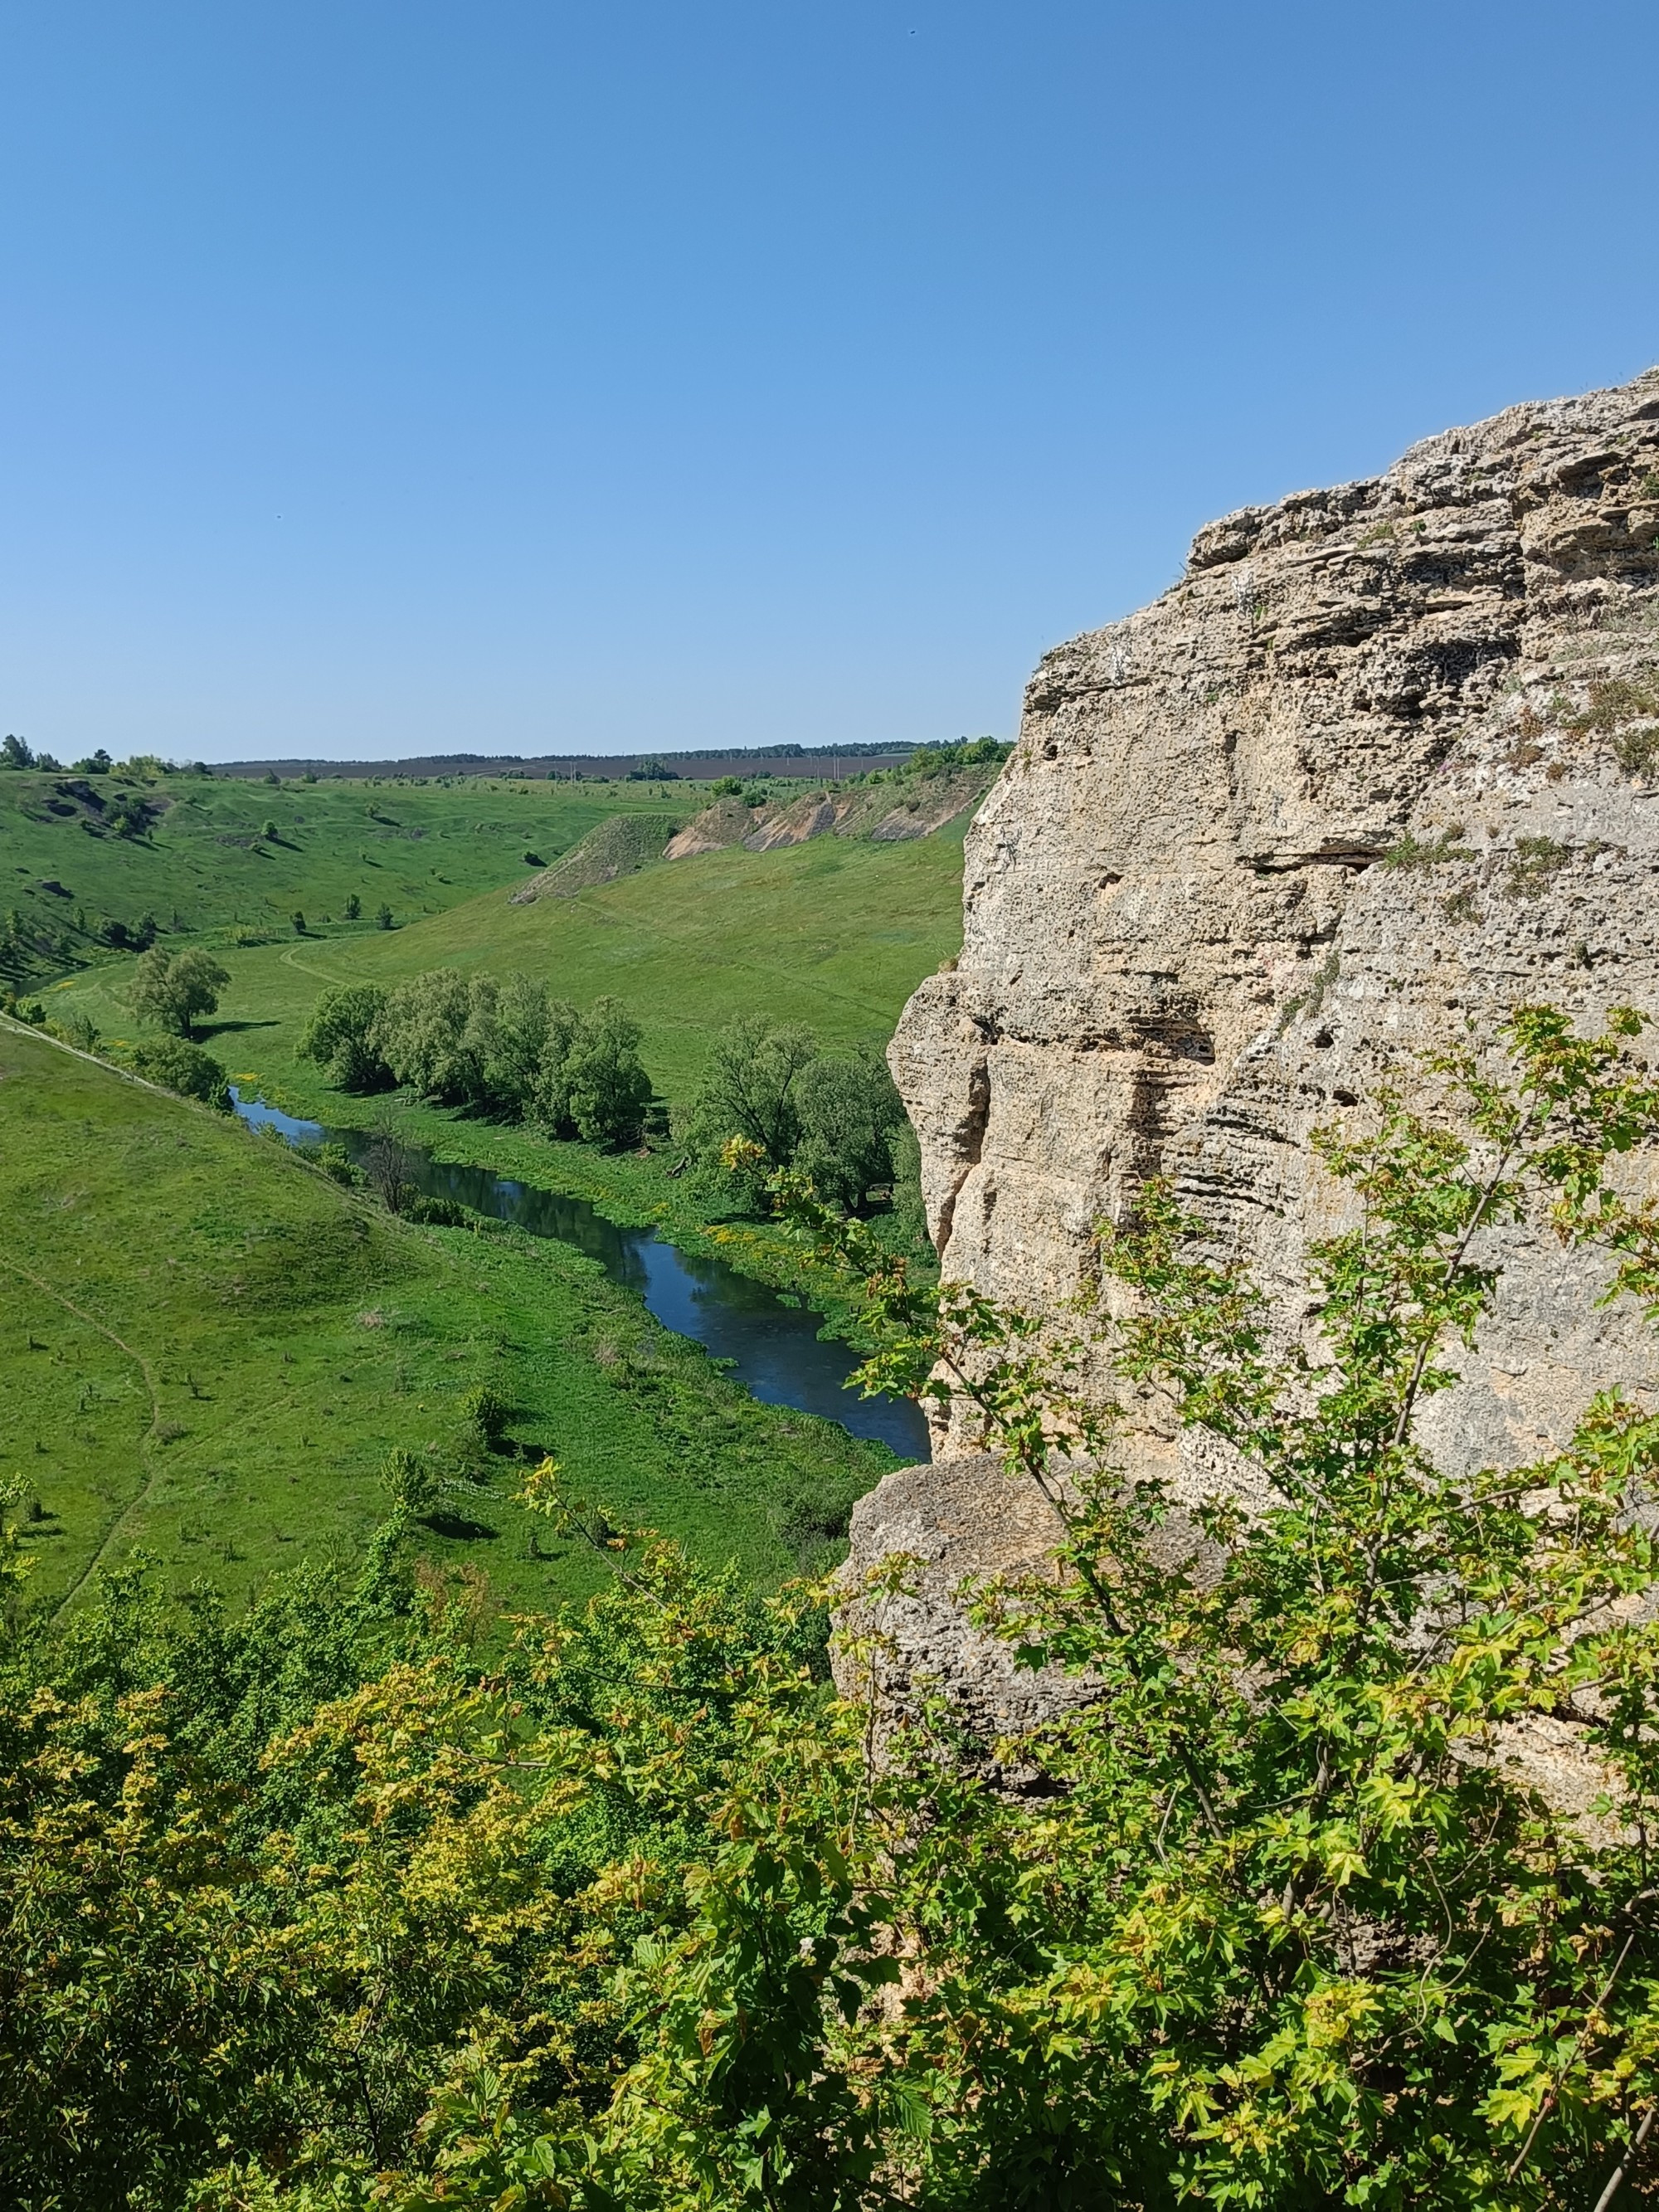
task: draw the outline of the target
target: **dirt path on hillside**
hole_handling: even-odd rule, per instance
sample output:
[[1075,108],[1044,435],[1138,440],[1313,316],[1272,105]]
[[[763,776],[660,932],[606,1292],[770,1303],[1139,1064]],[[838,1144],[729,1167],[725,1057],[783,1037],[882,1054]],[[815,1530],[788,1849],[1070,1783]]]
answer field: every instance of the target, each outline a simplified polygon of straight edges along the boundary
[[281,963],[310,975],[328,984],[343,985],[348,983],[349,980],[314,966],[298,957],[298,948],[289,947],[279,956]]
[[157,1474],[150,1455],[160,1423],[160,1400],[149,1362],[116,1333],[46,1279],[1,1251],[0,1265],[23,1279],[114,1346],[137,1369],[143,1381],[150,1407],[150,1422],[138,1446],[144,1479],[138,1493],[115,1511],[82,1571],[54,1608],[53,1620],[62,1613],[103,1560],[124,1522],[149,1499]]

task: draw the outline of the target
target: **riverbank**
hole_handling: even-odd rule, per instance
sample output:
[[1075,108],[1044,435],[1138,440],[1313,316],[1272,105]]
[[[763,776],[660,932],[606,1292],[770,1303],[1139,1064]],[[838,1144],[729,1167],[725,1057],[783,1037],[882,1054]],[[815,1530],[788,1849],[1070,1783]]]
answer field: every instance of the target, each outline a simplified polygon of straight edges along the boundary
[[[926,1423],[917,1407],[884,1395],[866,1398],[847,1388],[859,1356],[819,1325],[821,1317],[796,1297],[782,1297],[719,1256],[689,1253],[652,1225],[620,1226],[585,1199],[474,1164],[436,1159],[423,1148],[404,1142],[401,1170],[416,1197],[460,1206],[472,1214],[570,1245],[599,1263],[612,1283],[639,1296],[658,1322],[698,1344],[759,1399],[839,1423],[854,1436],[882,1443],[902,1460],[925,1460],[931,1449]],[[368,1163],[381,1139],[367,1130],[294,1118],[261,1099],[237,1097],[236,1111],[252,1127],[269,1131],[301,1148],[337,1145],[359,1170]]]
[[[894,1454],[831,1423],[759,1401],[574,1247],[508,1228],[487,1236],[400,1222],[213,1110],[159,1091],[26,1029],[0,1025],[0,1358],[9,1386],[0,1407],[0,1474],[23,1486],[14,1518],[24,1554],[35,1561],[24,1601],[55,1604],[142,1549],[179,1591],[197,1583],[239,1597],[307,1558],[358,1557],[389,1506],[380,1474],[389,1451],[409,1451],[438,1488],[418,1542],[436,1574],[463,1577],[506,1609],[579,1601],[606,1579],[605,1558],[515,1504],[522,1468],[545,1453],[560,1461],[572,1490],[618,1525],[648,1524],[762,1586],[834,1561],[848,1507],[894,1463]],[[480,1450],[465,1422],[467,1394],[481,1386],[509,1408],[500,1445]]]

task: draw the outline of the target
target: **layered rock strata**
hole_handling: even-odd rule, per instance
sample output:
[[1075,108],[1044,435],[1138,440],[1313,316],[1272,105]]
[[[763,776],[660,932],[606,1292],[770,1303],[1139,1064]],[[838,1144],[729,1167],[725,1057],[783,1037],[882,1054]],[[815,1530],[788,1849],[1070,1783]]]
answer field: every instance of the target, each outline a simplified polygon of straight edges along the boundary
[[[921,1139],[928,1215],[945,1273],[1015,1303],[1052,1310],[1089,1275],[1092,1228],[1152,1172],[1167,1173],[1294,1309],[1306,1241],[1334,1221],[1342,1198],[1310,1159],[1309,1133],[1437,1047],[1490,1041],[1509,1008],[1545,998],[1596,1023],[1612,1003],[1659,1004],[1659,370],[1625,387],[1512,410],[1416,446],[1382,477],[1237,512],[1198,533],[1182,580],[1146,610],[1050,652],[1028,686],[1018,744],[968,835],[963,955],[914,995],[889,1058]],[[1457,1389],[1432,1403],[1428,1441],[1452,1466],[1529,1459],[1564,1439],[1594,1389],[1655,1378],[1655,1340],[1632,1310],[1598,1309],[1601,1262],[1520,1231],[1508,1240],[1500,1302]],[[1218,1470],[1150,1419],[1139,1450],[1195,1488],[1213,1488]],[[880,1549],[881,1492],[866,1509],[863,1548]],[[943,1434],[941,1456],[971,1443]]]

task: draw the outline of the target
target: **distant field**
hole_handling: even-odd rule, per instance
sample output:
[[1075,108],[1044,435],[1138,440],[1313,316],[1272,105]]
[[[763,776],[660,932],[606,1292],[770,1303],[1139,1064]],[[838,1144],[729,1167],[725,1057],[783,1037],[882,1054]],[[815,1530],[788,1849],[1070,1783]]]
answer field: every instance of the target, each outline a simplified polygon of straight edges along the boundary
[[[234,981],[204,1040],[234,1074],[258,1083],[269,1098],[320,1118],[362,1120],[374,1106],[326,1091],[313,1067],[294,1060],[293,1044],[317,994],[328,983],[368,978],[388,983],[439,964],[532,972],[581,1006],[605,992],[625,999],[645,1026],[644,1059],[661,1095],[678,1104],[694,1090],[719,1027],[739,1013],[759,1011],[810,1024],[835,1043],[884,1043],[910,991],[959,946],[963,820],[935,836],[908,843],[875,845],[829,837],[762,854],[732,849],[661,864],[574,897],[514,906],[501,887],[394,932],[330,931],[276,945],[219,951]],[[131,962],[112,963],[47,995],[48,1005],[83,1010],[109,1037],[137,1036],[125,1001]]]
[[[610,813],[645,811],[669,825],[696,811],[701,793],[666,804],[658,787],[474,780],[413,786],[335,781],[283,785],[173,774],[150,784],[9,770],[0,774],[0,917],[15,908],[27,930],[63,938],[71,959],[94,953],[97,932],[111,918],[133,927],[148,911],[165,931],[288,928],[296,908],[312,922],[339,921],[350,894],[362,901],[366,930],[382,902],[404,922],[533,873],[526,852],[550,862]],[[99,808],[59,788],[84,781],[106,814],[125,795],[157,810],[146,836],[125,838],[103,824]]]
[[[525,1450],[554,1452],[581,1487],[623,1518],[648,1522],[768,1582],[796,1565],[775,1534],[774,1511],[788,1489],[844,1497],[870,1486],[891,1458],[828,1424],[758,1404],[568,1248],[518,1237],[416,1229],[393,1220],[228,1119],[123,1079],[7,1023],[0,1026],[0,1475],[22,1478],[41,1508],[24,1526],[33,1601],[61,1601],[94,1571],[143,1547],[179,1586],[196,1578],[237,1589],[310,1552],[358,1553],[385,1507],[376,1471],[390,1448],[447,1451],[462,1392],[489,1381],[513,1402],[510,1434]],[[501,1457],[482,1491],[451,1493],[422,1542],[436,1560],[480,1565],[503,1600],[544,1604],[586,1591],[604,1571],[589,1553],[555,1538],[511,1503],[513,1462]],[[295,971],[270,962],[258,972],[299,981]]]

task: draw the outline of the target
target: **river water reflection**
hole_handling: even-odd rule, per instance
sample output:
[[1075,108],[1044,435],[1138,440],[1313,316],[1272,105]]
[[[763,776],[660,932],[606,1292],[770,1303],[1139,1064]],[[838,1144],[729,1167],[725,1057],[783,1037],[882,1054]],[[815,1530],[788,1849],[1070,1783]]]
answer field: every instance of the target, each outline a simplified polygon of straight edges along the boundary
[[[611,1279],[639,1294],[657,1320],[732,1364],[733,1376],[757,1398],[839,1422],[854,1435],[883,1442],[907,1462],[926,1461],[930,1455],[927,1424],[913,1403],[885,1395],[865,1400],[843,1387],[857,1360],[846,1346],[818,1337],[818,1318],[717,1260],[685,1254],[649,1229],[625,1228],[608,1220],[582,1199],[550,1192],[473,1165],[435,1162],[421,1148],[406,1146],[413,1182],[424,1196],[450,1198],[480,1213],[568,1243],[599,1262]],[[291,1145],[338,1143],[356,1162],[374,1141],[370,1133],[295,1119],[256,1099],[243,1100],[232,1086],[237,1114],[252,1127],[273,1126]]]

